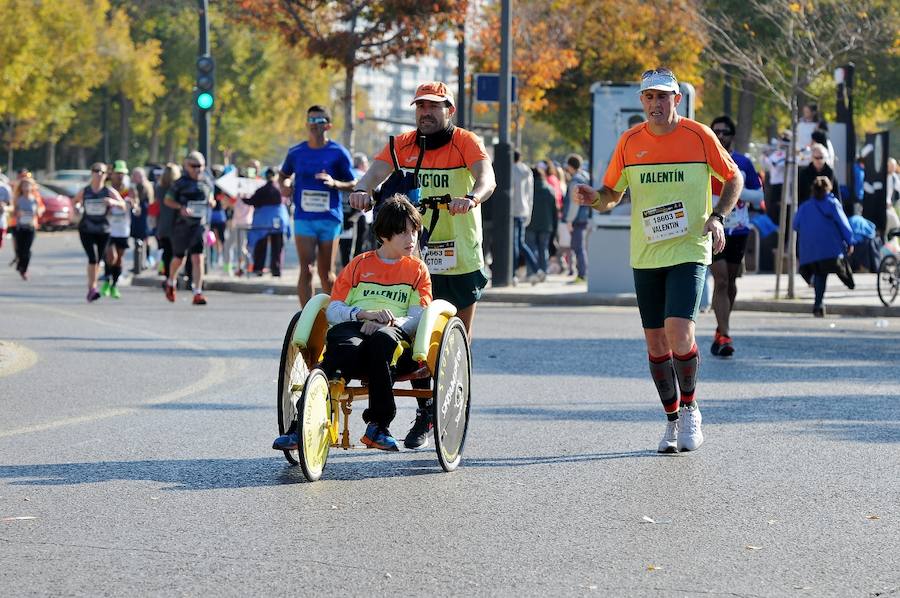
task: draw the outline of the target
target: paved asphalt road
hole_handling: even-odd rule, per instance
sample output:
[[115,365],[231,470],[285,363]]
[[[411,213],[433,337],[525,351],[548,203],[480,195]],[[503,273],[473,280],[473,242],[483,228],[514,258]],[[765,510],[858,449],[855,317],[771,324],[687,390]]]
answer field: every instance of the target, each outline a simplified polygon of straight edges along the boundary
[[[490,304],[479,308],[475,340],[472,422],[463,465],[453,474],[442,473],[431,449],[390,454],[367,450],[333,451],[322,480],[311,485],[270,446],[275,430],[275,387],[281,338],[296,301],[286,297],[211,293],[208,307],[192,307],[183,292],[172,306],[154,289],[125,287],[123,299],[84,303],[83,260],[76,238],[68,233],[38,236],[31,282],[24,283],[4,264],[0,277],[0,406],[0,594],[7,596],[198,596],[413,595],[566,596],[900,596],[900,337],[894,321],[881,328],[875,320],[738,313],[734,326],[738,357],[728,362],[704,357],[698,394],[708,441],[697,453],[661,457],[654,452],[665,423],[649,375],[634,308],[553,308]],[[414,414],[411,401],[404,400],[392,430],[402,436]],[[698,323],[705,353],[715,323],[707,314]]]

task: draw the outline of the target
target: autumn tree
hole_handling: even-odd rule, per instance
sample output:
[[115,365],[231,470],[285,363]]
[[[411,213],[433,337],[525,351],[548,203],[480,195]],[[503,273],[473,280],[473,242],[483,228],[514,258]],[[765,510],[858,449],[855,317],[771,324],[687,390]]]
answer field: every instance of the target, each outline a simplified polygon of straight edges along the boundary
[[14,148],[30,146],[40,142],[48,142],[48,168],[55,168],[55,144],[70,127],[77,114],[77,108],[106,77],[109,70],[98,48],[97,22],[102,23],[109,6],[107,0],[81,1],[75,11],[67,3],[51,2],[34,3],[27,0],[3,0],[0,4],[0,37],[5,41],[0,46],[0,107],[8,153],[8,166],[11,170]]
[[237,18],[256,26],[276,30],[291,45],[303,47],[309,55],[318,57],[323,63],[334,62],[344,70],[344,85],[341,99],[344,111],[343,142],[348,147],[354,147],[354,75],[356,67],[365,66],[376,68],[393,59],[421,55],[427,52],[432,42],[460,23],[465,16],[467,0],[433,0],[426,2],[410,0],[236,0]]
[[[700,17],[710,32],[711,49],[722,67],[732,67],[742,73],[744,77],[775,100],[789,113],[793,138],[797,139],[797,127],[800,98],[810,83],[839,65],[872,48],[884,49],[895,43],[897,30],[896,11],[881,0],[859,0],[851,4],[838,0],[742,0],[743,8],[711,1]],[[794,297],[795,232],[785,230],[788,219],[796,209],[797,201],[788,202],[787,198],[797,198],[796,154],[788,152],[785,170],[786,176],[779,218],[779,241],[776,262],[776,300],[779,296],[784,251],[788,258],[788,298]]]
[[[526,114],[537,114],[548,108],[547,93],[556,85],[564,71],[578,65],[578,57],[571,41],[575,27],[570,15],[558,8],[557,3],[544,0],[522,0],[516,3],[512,23],[513,41],[513,54],[512,69],[517,78],[517,102],[513,107],[513,123],[519,138]],[[487,7],[479,19],[480,24],[474,34],[473,50],[469,58],[475,70],[483,72],[498,72],[500,67],[500,53],[497,41],[500,37],[500,3]]]
[[563,14],[573,25],[572,44],[578,63],[562,72],[558,83],[546,92],[547,108],[538,116],[554,126],[556,130],[573,144],[587,152],[589,148],[591,87],[597,81],[636,81],[644,70],[662,65],[673,67],[680,80],[697,84],[700,80],[700,54],[705,44],[704,28],[699,21],[696,4],[687,0],[663,0],[656,2],[616,0],[554,0],[552,9]]

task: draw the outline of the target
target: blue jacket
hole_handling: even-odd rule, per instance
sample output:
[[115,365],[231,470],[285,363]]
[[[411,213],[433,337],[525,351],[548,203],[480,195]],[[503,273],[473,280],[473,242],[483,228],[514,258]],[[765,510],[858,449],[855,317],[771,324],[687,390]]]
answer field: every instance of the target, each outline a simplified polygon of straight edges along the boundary
[[840,202],[830,193],[826,198],[820,200],[812,198],[799,206],[792,227],[798,232],[799,248],[799,262],[800,266],[824,260],[836,258],[843,255],[846,247],[852,243],[853,234]]
[[281,233],[289,238],[291,234],[288,211],[285,205],[281,204],[277,205],[269,205],[259,206],[254,209],[253,219],[251,228],[248,232],[247,237],[248,250],[252,251],[257,241],[264,238],[269,235]]

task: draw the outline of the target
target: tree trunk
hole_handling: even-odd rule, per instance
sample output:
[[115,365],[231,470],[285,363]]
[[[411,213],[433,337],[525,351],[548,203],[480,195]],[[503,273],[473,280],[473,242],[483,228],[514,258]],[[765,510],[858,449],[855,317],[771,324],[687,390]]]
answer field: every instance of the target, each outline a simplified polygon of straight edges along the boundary
[[85,148],[79,146],[76,150],[76,163],[78,169],[87,169],[87,158]]
[[351,64],[345,68],[345,84],[342,98],[344,110],[344,119],[343,144],[351,153],[354,151],[355,137],[355,125],[354,121],[355,111],[355,106],[353,90],[355,69]]
[[741,81],[741,86],[738,99],[737,118],[737,129],[733,148],[740,153],[746,153],[748,149],[752,132],[753,119],[756,97],[755,93],[756,87],[755,83],[747,77]]
[[171,129],[166,132],[165,151],[165,162],[176,162],[174,154],[175,154],[175,132]]
[[124,92],[119,92],[118,98],[120,109],[120,117],[119,130],[120,138],[118,159],[128,160],[129,156],[130,140],[130,129],[129,125],[132,106],[131,101],[125,96]]
[[13,179],[13,172],[14,150],[13,146],[15,121],[14,117],[10,116],[7,119],[6,127],[7,141],[7,166],[6,171],[10,178]]
[[162,108],[158,105],[154,107],[153,119],[151,127],[151,134],[149,142],[149,154],[148,161],[151,163],[158,163],[159,159],[160,136],[159,131],[161,125],[163,114]]
[[54,174],[56,170],[56,151],[57,141],[50,139],[46,144],[46,153],[45,168],[49,177],[54,178]]

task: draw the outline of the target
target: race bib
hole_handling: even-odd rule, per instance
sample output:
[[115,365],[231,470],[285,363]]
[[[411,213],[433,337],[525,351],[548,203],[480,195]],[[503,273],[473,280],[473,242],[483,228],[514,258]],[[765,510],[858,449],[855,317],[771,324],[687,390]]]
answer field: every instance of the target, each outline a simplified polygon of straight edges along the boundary
[[738,205],[729,213],[724,222],[724,228],[727,230],[731,230],[739,228],[744,228],[748,227],[750,222],[749,217],[749,212],[746,204],[739,200]]
[[455,240],[429,243],[425,253],[424,261],[431,273],[438,273],[453,269],[457,264],[457,255],[455,245]]
[[328,212],[330,208],[330,194],[328,191],[308,190],[303,190],[301,196],[301,209],[306,212]]
[[109,220],[110,224],[115,225],[120,225],[124,224],[128,221],[128,217],[127,213],[119,208],[115,208],[110,211]]
[[642,211],[642,217],[646,243],[654,243],[686,235],[688,230],[687,212],[682,201],[677,201]]
[[94,217],[106,215],[107,207],[105,200],[101,198],[90,198],[83,201],[85,214],[89,216],[94,216]]
[[187,207],[192,211],[192,217],[202,219],[206,214],[206,212],[209,207],[208,200],[192,200],[187,202]]

